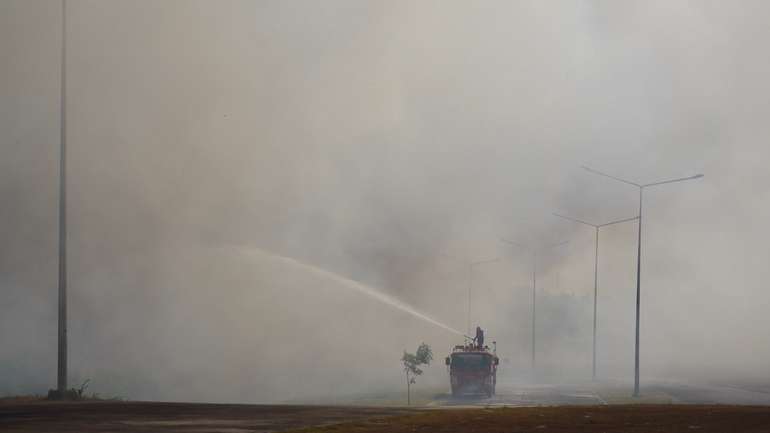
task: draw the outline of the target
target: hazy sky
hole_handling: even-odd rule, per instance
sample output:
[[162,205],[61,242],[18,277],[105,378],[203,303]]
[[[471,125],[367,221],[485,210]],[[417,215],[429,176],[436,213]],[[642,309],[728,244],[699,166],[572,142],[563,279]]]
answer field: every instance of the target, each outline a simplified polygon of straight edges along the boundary
[[[515,1],[271,1],[69,0],[68,66],[71,381],[92,378],[94,390],[133,398],[235,401],[269,401],[401,387],[400,354],[426,340],[441,360],[456,336],[379,304],[323,276],[270,255],[288,256],[378,288],[461,330],[465,330],[468,275],[461,258],[502,258],[474,273],[474,317],[498,342],[505,363],[500,374],[521,377],[529,355],[530,257],[499,242],[500,235],[537,245],[569,239],[570,245],[542,256],[540,329],[543,367],[590,374],[590,313],[593,284],[593,230],[551,217],[554,211],[597,222],[637,215],[635,189],[582,171],[581,164],[641,182],[706,173],[702,180],[650,189],[645,194],[642,288],[642,375],[677,380],[744,380],[765,374],[770,357],[767,280],[770,134],[770,58],[767,54],[769,4],[762,1]],[[60,6],[58,1],[0,0],[0,394],[43,392],[55,382]],[[632,372],[636,224],[604,229],[600,253],[600,372],[628,380]],[[428,370],[426,382],[444,383],[447,376],[440,362]]]

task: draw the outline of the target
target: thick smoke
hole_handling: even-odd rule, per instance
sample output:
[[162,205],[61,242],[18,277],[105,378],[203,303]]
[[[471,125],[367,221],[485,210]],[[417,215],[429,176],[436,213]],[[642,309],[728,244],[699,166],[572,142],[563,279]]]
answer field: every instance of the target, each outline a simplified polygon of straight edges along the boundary
[[[424,340],[433,346],[438,363],[428,369],[423,386],[446,386],[442,357],[458,336],[270,255],[288,256],[378,289],[455,328],[465,331],[470,260],[500,257],[502,261],[474,268],[472,318],[497,341],[506,379],[530,380],[531,255],[498,241],[503,236],[536,246],[570,239],[569,245],[540,254],[538,265],[538,351],[541,382],[589,378],[593,279],[593,230],[551,217],[554,210],[598,223],[637,215],[636,190],[580,170],[582,164],[642,182],[706,173],[704,180],[658,187],[645,192],[642,289],[642,376],[674,380],[742,382],[763,375],[769,358],[766,278],[768,193],[767,148],[770,59],[764,54],[770,6],[763,2],[398,2],[168,1],[70,0],[68,46],[70,341],[72,382],[91,377],[95,391],[134,398],[261,402],[299,400],[399,389],[403,383],[398,358]],[[57,190],[60,2],[1,0],[0,13],[0,394],[43,392],[55,383]],[[602,229],[599,271],[599,364],[601,376],[628,380],[632,373],[636,222]]]

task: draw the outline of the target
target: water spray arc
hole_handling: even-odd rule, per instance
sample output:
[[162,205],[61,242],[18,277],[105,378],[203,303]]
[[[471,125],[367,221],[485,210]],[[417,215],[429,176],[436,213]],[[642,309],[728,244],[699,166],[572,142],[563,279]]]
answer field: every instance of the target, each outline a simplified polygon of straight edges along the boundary
[[342,286],[365,295],[381,303],[392,307],[409,314],[416,318],[452,333],[463,337],[470,338],[462,332],[451,327],[433,318],[400,300],[362,283],[340,275],[328,270],[302,262],[296,259],[266,251],[255,247],[237,246],[236,248],[241,252],[247,254],[260,254],[271,258],[291,267],[299,268],[330,281],[335,282]]

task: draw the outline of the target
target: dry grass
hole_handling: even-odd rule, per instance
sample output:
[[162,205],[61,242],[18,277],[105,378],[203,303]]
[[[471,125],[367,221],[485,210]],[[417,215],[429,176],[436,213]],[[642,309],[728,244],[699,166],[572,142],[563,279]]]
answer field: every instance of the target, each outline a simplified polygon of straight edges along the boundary
[[41,401],[45,401],[47,397],[38,395],[20,395],[18,396],[10,396],[0,397],[0,404],[8,404],[25,403],[29,403]]
[[770,408],[764,407],[658,405],[635,405],[634,406],[556,407],[437,410],[414,415],[366,420],[342,424],[304,429],[302,433],[331,433],[348,432],[353,433],[476,432],[480,433],[569,432],[618,432],[641,433],[659,432],[666,433],[749,433],[770,432]]
[[0,433],[34,433],[47,432],[80,433],[125,432],[164,433],[187,431],[199,433],[290,431],[309,433],[392,433],[465,432],[483,433],[598,432],[651,433],[751,433],[770,432],[770,407],[666,405],[575,406],[478,409],[436,409],[376,408],[336,406],[287,406],[120,402],[89,401],[52,402],[33,397],[20,397],[14,402],[0,405]]

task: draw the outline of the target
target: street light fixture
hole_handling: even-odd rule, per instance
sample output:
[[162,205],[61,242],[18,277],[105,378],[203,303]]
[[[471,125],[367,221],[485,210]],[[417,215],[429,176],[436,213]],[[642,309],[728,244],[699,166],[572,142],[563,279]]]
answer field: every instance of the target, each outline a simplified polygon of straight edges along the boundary
[[600,228],[607,226],[635,220],[636,220],[640,217],[627,218],[613,221],[601,224],[595,224],[574,218],[559,214],[553,213],[554,216],[578,223],[593,227],[595,228],[595,261],[593,311],[593,336],[592,351],[593,355],[592,362],[592,380],[596,381],[596,350],[597,318],[597,303],[598,281],[598,257],[599,235]]
[[536,327],[536,286],[537,260],[538,252],[542,252],[569,243],[569,241],[563,241],[558,243],[545,246],[538,249],[532,248],[528,245],[512,241],[504,238],[499,238],[502,242],[522,248],[531,254],[533,259],[532,282],[532,308],[531,343],[531,361],[532,369],[535,370],[536,352],[536,335],[535,331]]
[[639,346],[640,340],[640,284],[641,262],[641,248],[642,216],[643,190],[648,187],[696,179],[704,177],[704,174],[697,174],[692,176],[660,181],[644,184],[637,183],[598,171],[586,166],[582,166],[582,168],[592,173],[602,176],[627,184],[637,187],[639,191],[639,207],[638,216],[639,220],[638,227],[637,260],[636,309],[635,344],[635,373],[634,390],[633,397],[639,397],[639,374],[640,352]]
[[442,255],[468,264],[468,290],[467,313],[467,336],[471,336],[471,310],[472,298],[473,276],[473,271],[475,267],[485,264],[493,263],[499,261],[499,258],[480,260],[474,261],[467,259],[462,259],[443,253],[440,254]]

